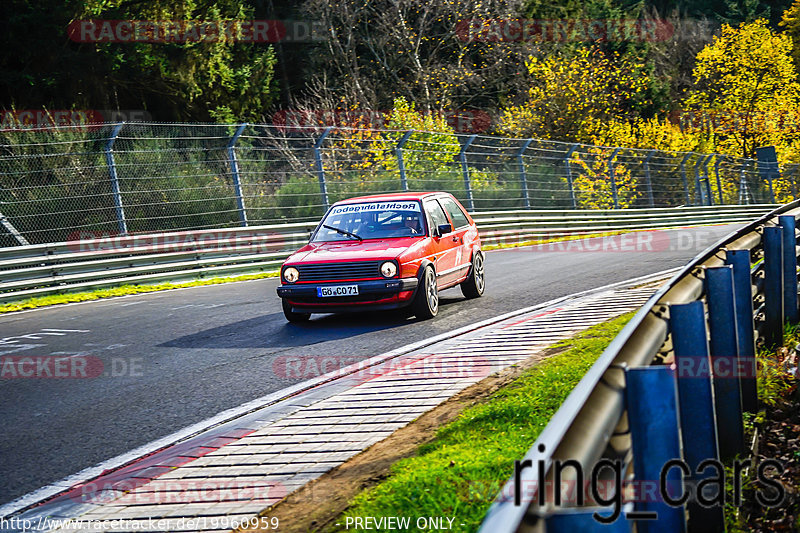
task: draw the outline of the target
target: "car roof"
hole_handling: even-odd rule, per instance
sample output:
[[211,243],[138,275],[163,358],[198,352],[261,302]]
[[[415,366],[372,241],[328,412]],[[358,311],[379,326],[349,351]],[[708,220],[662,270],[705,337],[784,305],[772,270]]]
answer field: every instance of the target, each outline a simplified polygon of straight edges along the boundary
[[404,200],[420,200],[435,195],[448,194],[443,192],[402,192],[400,193],[396,193],[373,195],[363,196],[351,198],[337,202],[336,205],[368,201],[378,201],[385,200],[389,201]]

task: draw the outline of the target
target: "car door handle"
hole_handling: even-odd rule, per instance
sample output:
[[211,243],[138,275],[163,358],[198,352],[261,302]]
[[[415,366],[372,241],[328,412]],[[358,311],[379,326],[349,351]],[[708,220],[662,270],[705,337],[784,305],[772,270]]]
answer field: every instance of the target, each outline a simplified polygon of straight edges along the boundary
[[454,236],[452,239],[453,242],[459,242],[459,240],[460,240],[458,236]]

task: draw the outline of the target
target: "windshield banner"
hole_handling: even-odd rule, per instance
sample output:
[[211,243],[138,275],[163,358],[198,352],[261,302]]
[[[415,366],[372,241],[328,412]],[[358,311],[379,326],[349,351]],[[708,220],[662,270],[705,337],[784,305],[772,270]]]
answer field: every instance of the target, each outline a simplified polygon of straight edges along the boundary
[[350,204],[334,207],[330,214],[335,215],[350,213],[372,212],[391,211],[414,211],[421,212],[420,203],[416,201],[398,201],[396,202],[377,202],[358,204]]

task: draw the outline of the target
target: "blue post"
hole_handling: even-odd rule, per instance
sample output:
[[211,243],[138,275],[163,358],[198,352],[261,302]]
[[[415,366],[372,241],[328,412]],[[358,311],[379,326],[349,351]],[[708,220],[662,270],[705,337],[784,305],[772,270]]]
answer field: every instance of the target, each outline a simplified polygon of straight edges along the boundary
[[775,226],[764,227],[763,237],[764,247],[764,266],[765,280],[764,284],[765,310],[765,339],[766,347],[771,348],[783,344],[783,323],[784,319],[783,298],[783,249],[782,245],[783,231],[781,227]]
[[[682,440],[684,459],[692,474],[690,478],[693,486],[711,475],[707,470],[700,471],[699,466],[705,460],[719,460],[714,406],[703,301],[695,301],[690,303],[670,305],[670,328],[676,364]],[[690,532],[724,531],[724,510],[720,506],[704,507],[695,498],[688,502]],[[724,490],[724,487],[709,486],[708,488]],[[705,494],[709,499],[714,495]]]
[[685,205],[692,205],[691,202],[689,189],[688,182],[685,165],[688,160],[692,154],[691,153],[687,153],[682,160],[680,164],[681,173],[684,187],[685,195]]
[[463,146],[462,146],[459,154],[459,158],[461,163],[464,183],[467,201],[467,207],[470,212],[474,211],[474,201],[466,155],[466,151],[471,144],[476,139],[477,135],[473,135],[468,138]]
[[240,220],[242,226],[246,227],[248,224],[242,191],[239,168],[238,162],[235,151],[235,144],[247,125],[246,123],[240,125],[231,139],[227,147],[229,161],[231,168],[235,197]]
[[571,169],[571,158],[576,149],[580,146],[578,143],[571,145],[564,159],[565,168],[567,181],[570,192],[570,197],[573,210],[577,208],[577,201],[575,192],[573,179]]
[[609,175],[611,183],[614,209],[619,209],[618,191],[615,177],[615,173],[614,160],[621,149],[622,148],[615,148],[611,155],[609,159],[608,165]]
[[736,317],[736,334],[738,341],[739,368],[743,368],[740,380],[742,407],[744,411],[754,413],[758,410],[757,388],[756,381],[755,338],[754,329],[751,268],[750,250],[727,250],[725,264],[733,266],[733,275]]
[[[662,476],[662,470],[669,461],[681,459],[674,378],[671,369],[662,366],[626,369],[626,402],[631,435],[635,478],[642,483],[658,483],[664,476],[668,497],[678,499],[683,489],[679,469],[671,468]],[[635,503],[635,513],[640,516],[645,513],[656,513],[653,520],[642,520],[637,523],[637,531],[647,533],[665,532],[678,533],[686,531],[683,505],[673,506],[662,500],[660,490],[642,491]]]
[[414,130],[410,130],[405,133],[396,146],[395,152],[398,162],[398,166],[400,174],[402,190],[407,191],[409,190],[408,185],[404,161],[403,154],[403,148],[410,137],[413,134]]
[[563,508],[546,517],[545,521],[547,533],[573,533],[577,532],[596,533],[631,533],[631,523],[622,516],[610,524],[603,524],[595,519],[595,514],[606,517],[611,515],[615,510],[609,508]]
[[527,139],[519,149],[516,155],[520,173],[520,179],[523,196],[524,207],[529,208],[531,207],[530,203],[526,170],[523,158],[524,153],[533,141],[533,139]]
[[651,175],[650,166],[650,162],[652,158],[655,154],[657,150],[650,150],[644,161],[644,167],[648,196],[649,204],[651,208],[655,206]]
[[785,321],[791,324],[796,324],[800,319],[798,311],[798,295],[797,262],[796,248],[797,244],[796,235],[796,221],[794,216],[788,215],[779,216],[779,224],[782,228],[783,268],[783,276],[784,284],[783,288],[784,298],[784,315]]
[[118,226],[118,230],[121,235],[127,235],[128,233],[121,195],[118,176],[115,163],[115,158],[113,152],[113,147],[117,137],[125,122],[116,124],[105,147],[105,155],[110,177],[112,192],[114,200],[116,215]]
[[736,333],[736,317],[733,274],[733,268],[728,266],[709,268],[705,270],[705,283],[709,312],[710,352],[712,363],[714,393],[720,456],[723,461],[733,458],[746,450],[742,414],[742,408],[739,379],[744,369],[738,366],[738,339]]
[[325,210],[329,209],[329,201],[324,168],[321,155],[321,148],[325,139],[333,128],[328,126],[317,140],[314,146],[314,155],[317,168],[321,198]]

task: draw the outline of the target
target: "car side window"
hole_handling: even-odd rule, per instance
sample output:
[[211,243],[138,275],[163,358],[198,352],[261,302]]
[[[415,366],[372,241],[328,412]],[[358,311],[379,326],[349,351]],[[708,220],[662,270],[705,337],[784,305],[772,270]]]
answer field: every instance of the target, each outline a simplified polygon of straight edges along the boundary
[[442,208],[438,202],[434,200],[434,201],[425,202],[425,208],[428,220],[430,234],[432,237],[439,225],[449,223],[447,218]]
[[450,216],[450,217],[453,222],[454,229],[462,228],[469,225],[468,219],[458,204],[450,198],[442,198],[440,201]]

